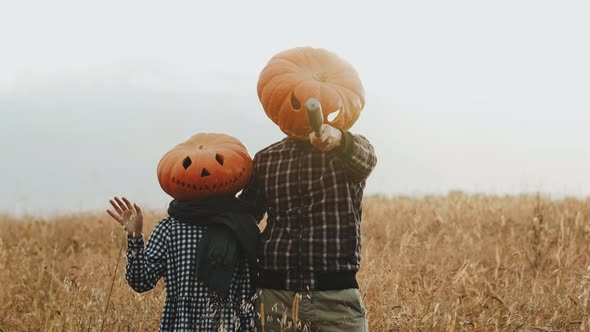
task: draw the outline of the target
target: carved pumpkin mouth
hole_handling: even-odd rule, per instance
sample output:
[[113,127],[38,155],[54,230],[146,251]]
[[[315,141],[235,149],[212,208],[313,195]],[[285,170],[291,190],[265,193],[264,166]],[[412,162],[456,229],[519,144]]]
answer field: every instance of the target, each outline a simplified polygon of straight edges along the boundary
[[[180,178],[172,177],[172,183],[176,184],[177,187],[181,187],[189,190],[200,191],[220,191],[225,187],[229,185],[237,183],[244,175],[247,169],[243,168],[233,179],[228,180],[223,183],[218,183],[210,185],[197,183],[192,183],[186,182]],[[201,177],[207,177],[211,175],[207,169],[203,168],[201,173]]]

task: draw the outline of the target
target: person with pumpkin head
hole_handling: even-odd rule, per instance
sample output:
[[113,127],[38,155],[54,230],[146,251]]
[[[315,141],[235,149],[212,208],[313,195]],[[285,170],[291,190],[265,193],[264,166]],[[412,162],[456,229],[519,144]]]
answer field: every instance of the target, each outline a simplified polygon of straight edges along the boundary
[[[259,240],[257,251],[256,298],[259,331],[367,331],[368,325],[356,278],[361,256],[360,229],[363,193],[366,180],[374,168],[377,160],[373,147],[364,136],[351,134],[348,130],[358,118],[364,104],[364,91],[357,73],[352,66],[329,51],[307,47],[287,50],[273,57],[262,71],[258,83],[258,96],[267,115],[288,137],[261,150],[254,157],[252,178],[240,197],[256,204],[256,216],[259,220],[267,213],[266,227]],[[311,107],[322,109],[321,122],[312,133]]]
[[144,292],[154,288],[160,278],[165,280],[166,299],[160,324],[160,331],[255,331],[255,314],[252,299],[254,292],[252,277],[259,229],[251,215],[252,207],[235,196],[249,180],[252,168],[252,161],[245,147],[239,140],[225,134],[197,134],[164,155],[158,166],[158,179],[163,190],[175,199],[169,204],[168,215],[157,223],[146,246],[143,239],[143,217],[141,208],[124,197],[109,200],[114,210],[107,210],[108,214],[127,230],[128,236],[126,278],[130,286],[137,292]]

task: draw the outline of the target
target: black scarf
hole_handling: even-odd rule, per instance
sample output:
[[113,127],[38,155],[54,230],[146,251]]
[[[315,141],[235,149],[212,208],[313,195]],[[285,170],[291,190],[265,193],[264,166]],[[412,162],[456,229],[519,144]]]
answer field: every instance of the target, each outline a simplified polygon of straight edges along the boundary
[[242,253],[247,257],[251,267],[255,266],[257,241],[259,234],[259,229],[253,216],[253,205],[243,201],[233,196],[220,196],[188,201],[173,200],[169,206],[168,212],[170,216],[184,223],[207,227],[208,231],[203,236],[199,243],[197,251],[197,278],[208,286],[213,293],[225,298],[229,292],[229,287],[239,258]]

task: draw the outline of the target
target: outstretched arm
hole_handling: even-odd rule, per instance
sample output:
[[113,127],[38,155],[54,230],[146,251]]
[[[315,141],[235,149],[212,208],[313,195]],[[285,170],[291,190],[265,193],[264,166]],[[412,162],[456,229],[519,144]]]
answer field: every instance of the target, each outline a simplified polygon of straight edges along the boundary
[[373,147],[365,137],[360,135],[355,135],[347,131],[340,130],[329,125],[323,124],[321,128],[321,135],[316,137],[314,133],[310,133],[310,143],[323,152],[325,152],[333,150],[341,161],[343,165],[348,171],[349,177],[356,182],[360,182],[366,180],[376,165],[377,160],[375,152]]
[[127,230],[128,236],[128,245],[126,254],[128,259],[125,275],[128,283],[136,292],[144,292],[153,289],[156,285],[159,279],[164,276],[165,268],[165,261],[167,245],[166,239],[168,230],[166,219],[159,222],[152,233],[148,242],[147,246],[145,246],[142,232],[143,218],[142,212],[140,208],[137,204],[132,204],[124,197],[120,199],[116,197],[110,201],[115,211],[107,210],[108,214]]

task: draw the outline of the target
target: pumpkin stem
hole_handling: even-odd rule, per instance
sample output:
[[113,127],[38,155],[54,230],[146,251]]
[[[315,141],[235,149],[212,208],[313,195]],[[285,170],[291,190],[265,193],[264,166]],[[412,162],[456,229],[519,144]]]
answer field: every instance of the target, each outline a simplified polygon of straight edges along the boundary
[[312,77],[316,80],[322,82],[326,82],[328,78],[328,74],[325,72],[316,72],[312,74]]

